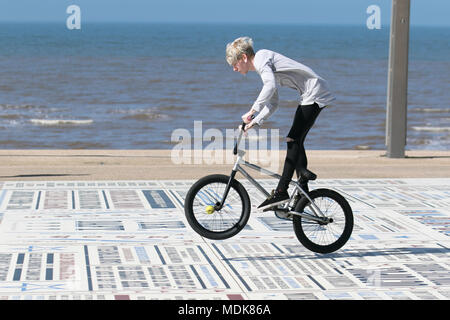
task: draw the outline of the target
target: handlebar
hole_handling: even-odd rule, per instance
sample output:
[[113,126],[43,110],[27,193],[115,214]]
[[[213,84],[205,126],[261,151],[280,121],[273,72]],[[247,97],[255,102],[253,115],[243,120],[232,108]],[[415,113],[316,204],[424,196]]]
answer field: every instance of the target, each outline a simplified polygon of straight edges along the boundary
[[[244,129],[246,125],[246,124],[244,121],[241,126],[241,129],[239,134],[238,139],[235,144],[234,146],[233,153],[235,155],[237,154],[237,150],[238,146],[240,143],[241,137],[242,139],[242,134],[244,133]],[[252,120],[256,117],[254,115],[250,115],[247,120],[251,121]]]

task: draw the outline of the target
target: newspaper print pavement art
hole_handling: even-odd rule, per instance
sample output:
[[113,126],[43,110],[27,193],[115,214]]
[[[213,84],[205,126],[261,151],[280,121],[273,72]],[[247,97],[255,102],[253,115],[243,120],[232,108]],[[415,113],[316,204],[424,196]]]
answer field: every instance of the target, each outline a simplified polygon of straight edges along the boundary
[[[241,180],[251,197],[252,212],[248,225],[235,237],[221,241],[205,240],[190,228],[184,216],[183,202],[187,191],[194,181],[188,180],[156,181],[47,181],[0,182],[0,299],[11,300],[46,299],[109,299],[326,299],[450,299],[450,179],[340,179],[312,182],[310,188],[326,187],[334,189],[345,196],[353,208],[355,221],[354,231],[348,243],[339,251],[325,255],[310,252],[300,244],[294,234],[291,222],[280,220],[270,213],[256,212],[256,206],[265,199],[250,183]],[[262,178],[260,182],[266,189],[273,189],[277,181]]]

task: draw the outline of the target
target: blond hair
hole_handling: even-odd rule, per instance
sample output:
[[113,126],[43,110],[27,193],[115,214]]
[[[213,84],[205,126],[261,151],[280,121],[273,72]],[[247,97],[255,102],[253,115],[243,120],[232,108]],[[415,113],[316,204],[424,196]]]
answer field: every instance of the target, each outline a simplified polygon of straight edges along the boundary
[[253,40],[249,37],[239,37],[232,42],[227,44],[226,49],[226,59],[229,65],[233,65],[241,58],[244,53],[250,58],[255,55],[253,47]]

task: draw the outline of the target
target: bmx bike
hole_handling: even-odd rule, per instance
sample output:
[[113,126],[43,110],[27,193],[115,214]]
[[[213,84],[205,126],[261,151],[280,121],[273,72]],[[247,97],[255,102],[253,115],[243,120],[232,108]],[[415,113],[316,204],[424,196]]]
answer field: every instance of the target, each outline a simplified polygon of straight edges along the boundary
[[[209,239],[220,240],[229,238],[240,232],[248,222],[251,210],[251,205],[248,193],[242,184],[235,177],[238,171],[246,178],[261,192],[266,196],[271,195],[242,167],[245,166],[277,179],[281,176],[244,160],[245,151],[238,148],[244,132],[245,123],[243,123],[233,150],[237,158],[230,175],[216,174],[205,176],[193,184],[186,195],[184,206],[186,218],[191,227],[200,235]],[[291,180],[290,184],[294,187],[291,192],[289,201],[272,209],[278,218],[292,220],[295,233],[301,244],[311,251],[324,254],[333,252],[341,248],[350,238],[353,228],[353,215],[351,207],[345,198],[334,190],[323,188],[317,189],[307,192],[302,188],[299,180]]]

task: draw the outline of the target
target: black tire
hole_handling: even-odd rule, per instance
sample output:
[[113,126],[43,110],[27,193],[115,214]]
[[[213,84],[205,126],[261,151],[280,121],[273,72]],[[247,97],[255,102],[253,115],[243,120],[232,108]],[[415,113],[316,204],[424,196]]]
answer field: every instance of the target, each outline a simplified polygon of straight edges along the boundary
[[191,227],[200,235],[207,238],[217,240],[221,240],[229,238],[235,235],[243,229],[247,223],[250,215],[250,200],[247,192],[243,186],[237,180],[233,179],[231,183],[231,187],[222,209],[209,214],[205,210],[207,206],[214,205],[221,200],[225,189],[229,180],[229,176],[216,174],[204,177],[197,181],[189,190],[186,196],[184,205],[186,218]]
[[[341,195],[335,191],[328,189],[317,189],[309,193],[310,197],[319,208],[328,218],[332,218],[334,220],[327,224],[322,224],[294,215],[293,220],[294,231],[299,241],[308,249],[314,252],[325,254],[333,252],[341,248],[347,242],[351,235],[354,223],[352,210],[346,199]],[[313,214],[309,206],[310,202],[306,197],[302,197],[296,206],[295,211]]]

